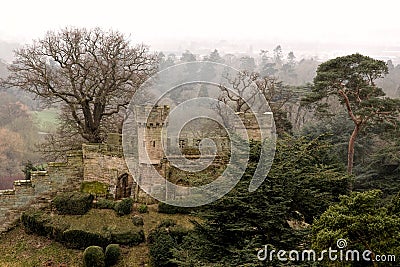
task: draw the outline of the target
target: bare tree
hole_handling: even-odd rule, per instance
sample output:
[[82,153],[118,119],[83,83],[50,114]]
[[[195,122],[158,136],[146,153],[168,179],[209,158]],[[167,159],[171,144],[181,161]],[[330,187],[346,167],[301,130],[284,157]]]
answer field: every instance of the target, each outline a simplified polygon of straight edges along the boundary
[[[290,130],[291,125],[287,117],[285,107],[298,100],[298,95],[293,89],[285,85],[275,77],[271,76],[261,76],[259,73],[246,71],[241,71],[234,77],[224,77],[227,81],[227,86],[223,85],[219,86],[221,93],[218,100],[226,105],[230,105],[235,112],[241,112],[246,113],[250,112],[249,104],[252,105],[255,97],[259,92],[264,96],[268,103],[272,112],[274,113],[276,127],[278,133]],[[224,110],[219,103],[216,108],[226,124],[229,125],[229,121],[224,114]]]
[[107,130],[106,122],[121,113],[127,106],[133,94],[146,78],[157,69],[157,55],[149,53],[148,48],[142,44],[132,47],[123,34],[113,31],[104,31],[98,28],[90,30],[82,28],[67,28],[57,32],[48,32],[44,38],[37,40],[15,52],[15,60],[9,68],[10,74],[7,79],[3,80],[2,84],[9,87],[17,87],[34,94],[51,105],[61,103],[63,107],[63,112],[61,118],[62,123],[69,126],[72,133],[75,133],[86,141],[96,143],[103,141]]

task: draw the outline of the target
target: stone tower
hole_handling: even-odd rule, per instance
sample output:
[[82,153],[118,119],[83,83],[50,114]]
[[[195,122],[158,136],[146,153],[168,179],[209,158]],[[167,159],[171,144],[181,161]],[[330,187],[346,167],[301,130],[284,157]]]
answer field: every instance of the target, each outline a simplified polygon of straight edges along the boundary
[[[135,107],[136,120],[138,127],[138,150],[142,163],[153,164],[159,164],[164,157],[163,148],[164,144],[162,142],[163,138],[162,137],[163,132],[162,131],[163,127],[166,125],[170,107],[165,105],[163,106],[157,106],[153,107],[147,106],[139,106]],[[146,114],[150,115],[146,118]]]

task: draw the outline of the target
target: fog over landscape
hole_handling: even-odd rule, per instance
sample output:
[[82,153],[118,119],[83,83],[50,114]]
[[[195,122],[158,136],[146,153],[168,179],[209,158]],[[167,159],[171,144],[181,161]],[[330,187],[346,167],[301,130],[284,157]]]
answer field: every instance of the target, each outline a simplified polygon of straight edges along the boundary
[[117,30],[129,35],[133,43],[142,42],[153,50],[177,53],[187,50],[200,55],[208,54],[212,49],[217,49],[222,53],[246,53],[254,56],[262,49],[272,50],[276,45],[281,45],[286,50],[294,52],[298,58],[315,57],[324,60],[346,54],[357,52],[385,60],[391,59],[395,64],[400,62],[400,48],[398,14],[395,1],[386,0],[375,3],[360,1],[319,1],[315,0],[301,1],[220,1],[184,2],[175,0],[171,1],[115,1],[111,3],[104,1],[70,1],[66,4],[56,4],[52,1],[44,0],[34,2],[18,0],[2,3],[0,35],[0,58],[6,61],[11,61],[10,52],[15,46],[29,42],[42,36],[49,30],[57,30],[66,26],[87,27],[98,27]]
[[258,0],[238,1],[216,0],[191,1],[121,0],[108,1],[94,0],[7,0],[0,3],[0,252],[0,266],[95,267],[178,267],[349,266],[400,266],[400,30],[398,1],[323,0]]

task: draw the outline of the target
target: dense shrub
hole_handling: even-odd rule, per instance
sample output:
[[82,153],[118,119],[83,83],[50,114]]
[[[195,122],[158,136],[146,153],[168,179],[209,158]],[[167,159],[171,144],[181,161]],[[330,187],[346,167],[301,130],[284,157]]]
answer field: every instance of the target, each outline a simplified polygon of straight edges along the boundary
[[82,215],[89,211],[91,207],[93,199],[92,195],[86,193],[74,192],[68,192],[59,195],[54,198],[52,202],[59,214]]
[[49,236],[51,234],[52,230],[50,223],[51,220],[49,216],[43,213],[42,211],[41,211],[32,210],[24,212],[21,216],[21,221],[23,225],[26,232],[32,234],[30,233],[35,233],[39,235],[45,236]]
[[173,220],[169,219],[166,219],[161,221],[157,228],[149,233],[148,239],[148,243],[150,255],[150,259],[153,266],[158,267],[170,267],[179,266],[173,262],[173,251],[179,247],[182,243],[185,237],[189,234],[189,230],[179,225]]
[[166,231],[162,229],[158,229],[151,231],[148,237],[151,265],[155,267],[178,266],[170,261],[173,257],[172,249],[176,246],[176,243],[170,234]]
[[95,205],[95,208],[102,209],[114,209],[115,207],[116,202],[112,200],[101,198],[99,199],[98,199]]
[[157,227],[159,229],[163,229],[169,233],[174,240],[178,243],[182,242],[184,236],[186,236],[189,232],[189,230],[177,224],[175,220],[169,219],[163,219],[159,224]]
[[175,241],[176,242],[179,244],[183,242],[184,238],[184,237],[188,235],[190,231],[182,226],[180,225],[176,225],[169,228],[168,229],[169,233]]
[[144,204],[142,204],[138,206],[137,209],[139,213],[147,213],[148,211],[148,206]]
[[46,236],[52,238],[57,241],[63,241],[63,232],[68,229],[69,225],[63,222],[56,222],[58,223],[52,221],[49,215],[41,211],[32,210],[24,212],[21,216],[21,221],[23,225],[26,232],[30,234],[34,233],[39,235]]
[[160,220],[162,221],[158,224],[158,228],[167,228],[173,226],[177,225],[176,224],[176,221],[172,219],[167,218],[167,219]]
[[143,229],[139,229],[133,230],[135,229],[127,230],[122,230],[116,229],[111,232],[111,242],[114,243],[125,245],[136,245],[141,243],[145,241],[145,237]]
[[105,267],[105,256],[101,247],[97,246],[90,246],[85,249],[85,250],[83,254],[83,266],[86,267]]
[[63,236],[63,242],[65,246],[69,248],[82,249],[89,246],[99,246],[104,247],[108,244],[111,243],[110,240],[110,236],[106,234],[93,233],[88,231],[75,229],[70,229],[72,230],[68,230],[64,231]]
[[190,213],[191,209],[191,208],[175,206],[167,204],[163,202],[159,202],[158,205],[158,211],[159,213],[170,214],[186,214]]
[[144,221],[142,217],[138,215],[135,215],[132,219],[132,223],[136,226],[142,226],[144,225]]
[[118,215],[121,215],[119,216],[130,214],[132,210],[133,200],[132,198],[126,198],[121,201],[116,203],[115,208],[114,208]]
[[120,246],[117,244],[111,244],[107,246],[105,250],[105,258],[106,266],[111,266],[116,264],[120,258],[121,252]]

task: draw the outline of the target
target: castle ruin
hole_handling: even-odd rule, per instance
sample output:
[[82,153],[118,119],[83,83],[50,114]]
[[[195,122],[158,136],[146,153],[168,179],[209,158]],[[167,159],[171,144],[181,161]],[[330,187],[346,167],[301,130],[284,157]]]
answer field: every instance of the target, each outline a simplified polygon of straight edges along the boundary
[[[166,140],[166,144],[162,144],[162,129],[166,122],[169,112],[169,106],[150,107],[142,106],[137,108],[137,121],[139,128],[137,144],[140,153],[148,153],[149,161],[140,162],[140,171],[135,178],[130,173],[125,162],[122,147],[122,138],[120,134],[108,134],[107,143],[97,144],[83,144],[81,151],[72,151],[68,153],[66,162],[52,162],[48,163],[46,171],[32,171],[31,179],[15,181],[13,190],[0,190],[0,232],[7,231],[19,217],[21,212],[33,206],[40,207],[49,204],[56,194],[61,192],[80,190],[82,182],[99,182],[108,186],[108,193],[115,199],[130,197],[141,203],[154,203],[153,199],[140,189],[135,181],[146,179],[150,185],[152,191],[156,192],[159,186],[152,178],[150,169],[155,168],[163,176],[175,183],[180,183],[182,176],[180,172],[174,176],[173,168],[165,157],[163,147],[169,147],[170,142],[177,142],[186,159],[198,158],[200,138],[188,132],[183,132],[176,141]],[[268,114],[262,117],[263,121],[258,126],[254,122],[254,116],[248,116],[244,114],[239,114],[250,138],[260,139],[260,127],[265,127],[270,133],[273,128],[272,116]],[[229,140],[225,136],[213,138],[219,152],[229,150]],[[145,109],[150,109],[150,115],[147,120],[143,116]],[[160,194],[167,194],[175,196],[177,192],[157,192]],[[221,163],[218,157],[214,163],[215,167]]]

